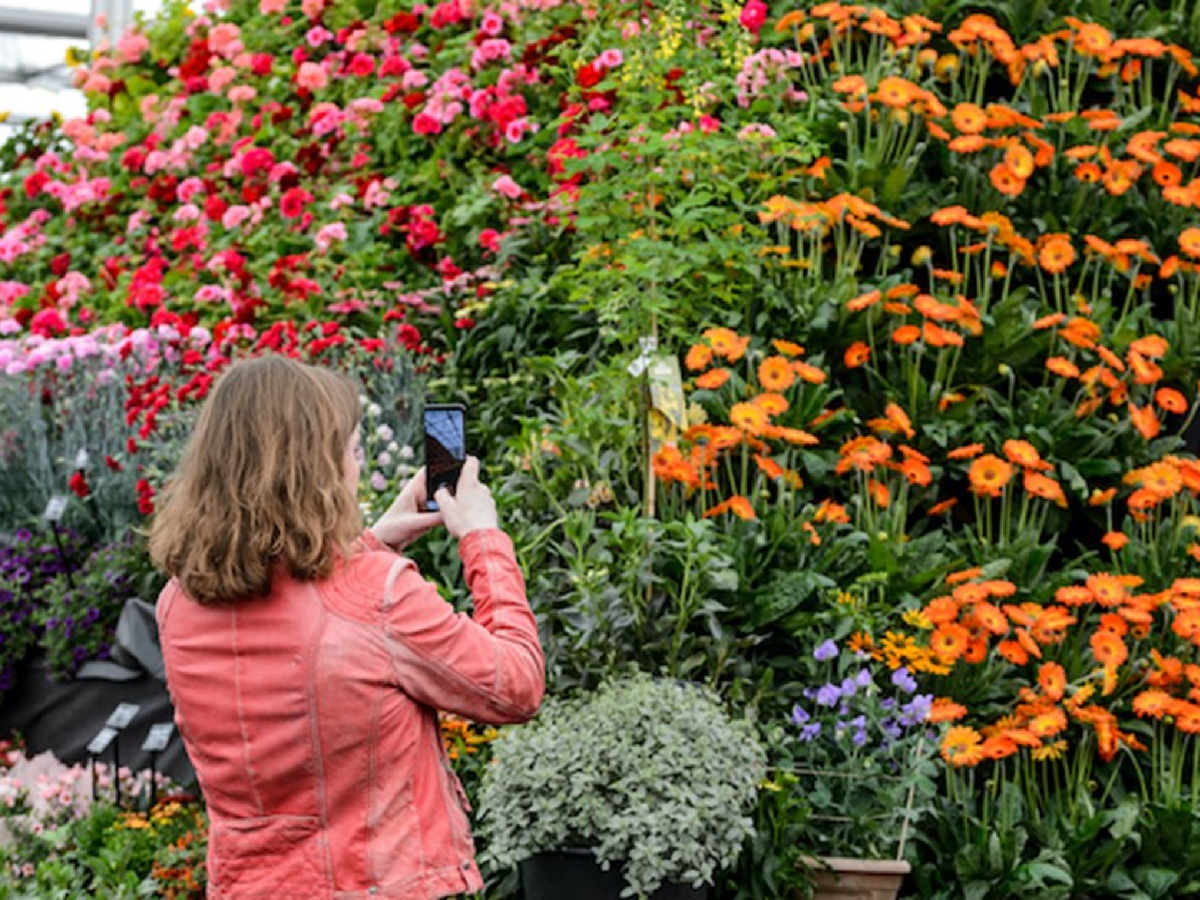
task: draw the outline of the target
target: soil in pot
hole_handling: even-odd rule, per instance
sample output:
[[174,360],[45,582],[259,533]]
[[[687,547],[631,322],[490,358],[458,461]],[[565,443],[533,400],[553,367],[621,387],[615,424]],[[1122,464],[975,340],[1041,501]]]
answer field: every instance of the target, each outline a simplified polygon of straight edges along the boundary
[[[618,900],[626,883],[615,865],[607,871],[602,870],[590,850],[568,850],[539,854],[520,863],[524,900]],[[708,887],[696,888],[684,885],[666,884],[650,896],[650,900],[707,900]]]

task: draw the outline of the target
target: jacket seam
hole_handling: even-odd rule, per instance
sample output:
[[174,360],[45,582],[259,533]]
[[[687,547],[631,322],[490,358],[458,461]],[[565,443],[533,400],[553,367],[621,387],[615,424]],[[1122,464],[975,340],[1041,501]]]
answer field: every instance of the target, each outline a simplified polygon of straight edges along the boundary
[[234,663],[233,668],[234,680],[235,707],[239,729],[242,739],[242,749],[243,763],[246,769],[248,783],[252,794],[254,805],[260,815],[266,813],[258,787],[250,740],[245,721],[241,673],[241,656],[238,639],[238,610],[235,608],[230,611],[231,621],[231,637]]
[[[316,586],[309,582],[308,586],[322,613],[310,639],[303,662],[303,673],[308,710],[310,736],[314,769],[315,795],[321,832],[327,834],[328,816],[323,752],[319,729],[319,705],[314,674],[314,662],[317,648],[325,631],[324,615],[328,611]],[[319,842],[323,853],[322,863],[331,889],[336,889],[331,846],[327,839]]]

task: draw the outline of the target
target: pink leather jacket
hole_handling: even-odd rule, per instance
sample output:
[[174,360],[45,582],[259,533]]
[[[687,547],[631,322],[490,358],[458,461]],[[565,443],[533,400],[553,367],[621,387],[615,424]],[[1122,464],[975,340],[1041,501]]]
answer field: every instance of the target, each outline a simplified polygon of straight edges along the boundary
[[492,724],[522,722],[537,713],[544,691],[544,658],[510,540],[498,530],[466,534],[458,546],[475,604],[474,618],[454,612],[410,562],[365,533],[356,553],[323,582],[303,584],[278,571],[269,597],[229,606],[203,606],[188,599],[174,580],[162,591],[156,611],[177,724],[207,800],[211,824],[208,854],[209,897],[338,900],[389,898],[435,898],[481,889],[464,794],[444,752],[436,713],[440,709]]

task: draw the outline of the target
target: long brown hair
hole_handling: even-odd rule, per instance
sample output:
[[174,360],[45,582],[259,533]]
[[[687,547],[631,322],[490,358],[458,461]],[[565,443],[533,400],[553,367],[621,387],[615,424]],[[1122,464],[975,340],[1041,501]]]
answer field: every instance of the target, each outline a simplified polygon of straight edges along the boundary
[[187,595],[200,603],[235,602],[266,594],[270,590],[272,566],[280,560],[297,579],[314,580],[328,576],[336,559],[361,530],[361,514],[356,499],[344,483],[344,455],[360,415],[358,389],[346,376],[279,356],[266,356],[233,363],[208,397],[150,530],[150,552],[156,566],[178,579]]

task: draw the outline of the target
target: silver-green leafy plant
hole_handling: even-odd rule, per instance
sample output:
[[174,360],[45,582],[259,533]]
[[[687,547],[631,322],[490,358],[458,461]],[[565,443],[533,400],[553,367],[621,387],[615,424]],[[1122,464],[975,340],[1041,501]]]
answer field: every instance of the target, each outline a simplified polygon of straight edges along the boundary
[[481,829],[489,862],[508,868],[540,852],[589,847],[603,868],[620,867],[627,885],[621,896],[646,897],[664,883],[712,884],[718,871],[734,863],[746,838],[755,833],[750,811],[765,770],[765,753],[752,723],[731,717],[713,694],[692,684],[641,675],[607,682],[595,693],[581,698],[550,700],[534,722],[507,730],[495,741],[493,762],[484,774],[480,795]]

